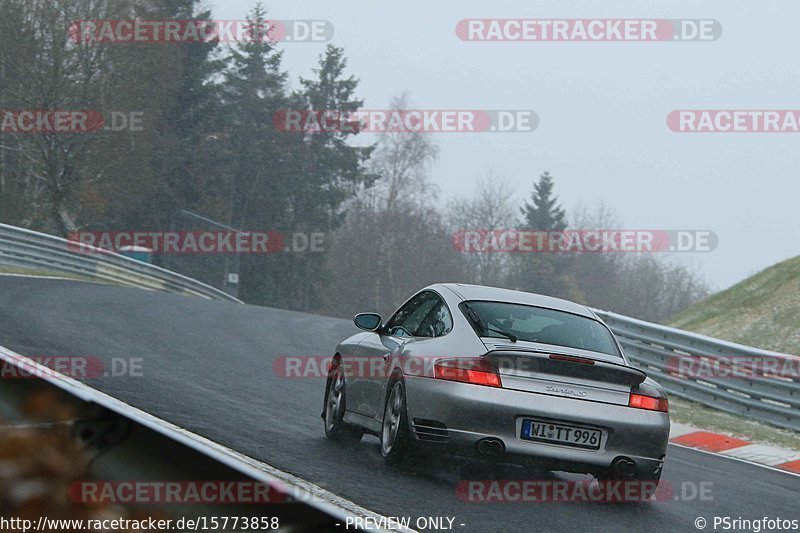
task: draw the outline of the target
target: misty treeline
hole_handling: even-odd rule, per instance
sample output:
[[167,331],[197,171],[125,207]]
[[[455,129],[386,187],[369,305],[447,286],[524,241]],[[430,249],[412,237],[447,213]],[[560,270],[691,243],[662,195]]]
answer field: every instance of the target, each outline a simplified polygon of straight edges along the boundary
[[[252,303],[345,316],[371,308],[386,313],[421,286],[436,281],[476,282],[553,294],[646,319],[661,320],[707,293],[704,283],[688,270],[651,256],[461,253],[452,246],[452,232],[464,228],[509,228],[614,227],[614,215],[604,208],[579,210],[569,215],[559,208],[550,178],[537,180],[531,199],[519,206],[502,179],[484,175],[474,196],[442,204],[429,177],[439,151],[429,135],[418,133],[387,133],[367,138],[356,131],[301,133],[277,132],[272,115],[286,109],[353,111],[362,107],[357,79],[348,69],[344,49],[330,45],[306,74],[291,75],[283,68],[281,45],[268,40],[230,45],[217,43],[119,43],[77,42],[69,37],[69,25],[77,20],[112,19],[212,19],[198,0],[0,0],[0,109],[99,110],[106,116],[142,116],[141,127],[90,133],[0,133],[0,222],[66,236],[74,230],[165,231],[171,229],[212,229],[181,213],[190,212],[238,229],[279,231],[285,235],[324,233],[324,251],[240,255],[240,298]],[[231,257],[157,257],[155,261],[220,287]],[[249,13],[250,20],[267,20],[271,15],[259,4]],[[410,106],[407,95],[398,95],[389,105],[401,110]]]
[[[454,235],[465,230],[515,230],[560,231],[572,229],[622,229],[621,224],[614,212],[602,203],[589,207],[578,207],[570,215],[561,207],[554,191],[555,179],[546,172],[534,180],[530,198],[521,200],[514,195],[508,182],[490,171],[476,179],[475,193],[442,204],[427,172],[439,153],[429,135],[413,133],[384,134],[379,141],[371,163],[380,178],[373,187],[363,190],[349,203],[344,224],[335,234],[327,261],[336,283],[323,291],[323,312],[339,315],[371,310],[387,314],[419,287],[441,281],[464,282],[517,289],[565,298],[599,308],[653,321],[664,320],[708,294],[707,284],[691,269],[671,262],[653,253],[543,253],[463,252],[463,247],[454,245]],[[406,108],[402,97],[393,102],[393,107]]]
[[[0,109],[100,110],[108,120],[112,113],[142,112],[142,128],[77,134],[20,133],[2,135],[0,158],[0,221],[62,235],[78,230],[165,231],[190,224],[179,212],[188,211],[236,228],[292,233],[331,233],[344,219],[343,202],[376,180],[367,164],[374,147],[348,142],[353,132],[329,132],[311,135],[276,132],[272,114],[283,109],[359,109],[363,103],[355,95],[358,82],[347,70],[344,50],[330,45],[306,74],[291,78],[282,65],[282,53],[277,44],[267,39],[233,45],[217,43],[122,43],[78,42],[67,33],[75,20],[161,20],[212,19],[196,0],[0,0]],[[249,302],[309,310],[320,304],[319,292],[326,279],[323,254],[242,255],[240,295]],[[198,258],[186,258],[192,273],[219,286],[224,276],[224,261],[209,257],[208,273],[197,270]],[[252,20],[265,21],[270,16],[259,4],[249,15]],[[160,258],[156,259],[180,270],[181,258]]]

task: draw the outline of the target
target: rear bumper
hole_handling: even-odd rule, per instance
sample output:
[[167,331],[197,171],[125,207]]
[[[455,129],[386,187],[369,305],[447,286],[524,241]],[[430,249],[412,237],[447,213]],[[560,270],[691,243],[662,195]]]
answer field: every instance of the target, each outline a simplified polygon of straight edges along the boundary
[[[662,466],[669,435],[669,414],[615,405],[555,396],[424,378],[408,377],[406,381],[408,417],[412,433],[419,440],[451,445],[475,451],[479,440],[490,437],[500,439],[504,446],[507,460],[526,462],[532,460],[538,465],[553,469],[603,474],[617,457],[624,456],[633,460],[640,475],[650,475]],[[519,437],[523,418],[542,419],[600,429],[603,433],[600,450],[587,450],[529,441]],[[425,429],[436,426],[437,430]]]

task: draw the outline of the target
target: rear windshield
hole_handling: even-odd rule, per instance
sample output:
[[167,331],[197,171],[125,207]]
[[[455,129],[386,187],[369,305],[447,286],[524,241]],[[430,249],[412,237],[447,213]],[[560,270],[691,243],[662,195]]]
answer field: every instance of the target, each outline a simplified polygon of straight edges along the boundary
[[[508,338],[509,333],[521,340],[593,351],[611,355],[621,356],[609,331],[596,320],[569,313],[546,308],[502,302],[471,301],[461,306],[477,333],[483,337]],[[468,308],[473,311],[478,323],[469,316]]]

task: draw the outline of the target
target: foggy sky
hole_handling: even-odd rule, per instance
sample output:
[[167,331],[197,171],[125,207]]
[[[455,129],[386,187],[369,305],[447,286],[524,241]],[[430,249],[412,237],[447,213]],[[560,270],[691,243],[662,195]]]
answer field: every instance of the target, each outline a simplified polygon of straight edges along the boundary
[[[332,43],[345,48],[350,71],[361,79],[358,95],[365,99],[365,108],[385,108],[392,96],[407,90],[416,109],[533,109],[541,119],[538,129],[529,133],[442,133],[433,135],[442,152],[431,174],[443,200],[474,191],[474,180],[489,170],[511,183],[520,204],[530,193],[533,181],[546,169],[556,178],[556,192],[568,211],[579,205],[592,207],[601,201],[616,212],[623,227],[638,229],[711,229],[719,236],[719,246],[711,253],[673,254],[676,260],[693,266],[717,289],[722,289],[774,263],[800,254],[800,241],[792,231],[800,225],[798,173],[800,133],[674,133],[667,128],[666,117],[674,109],[799,109],[798,88],[800,62],[797,58],[800,3],[783,1],[761,3],[725,0],[713,2],[610,2],[479,1],[271,0],[265,3],[270,19],[325,19],[336,28]],[[455,24],[463,18],[646,18],[715,19],[722,24],[722,36],[714,42],[466,42],[456,38]],[[283,43],[284,63],[296,88],[298,75],[309,77],[325,43]],[[217,19],[241,19],[254,6],[255,0],[205,0]]]

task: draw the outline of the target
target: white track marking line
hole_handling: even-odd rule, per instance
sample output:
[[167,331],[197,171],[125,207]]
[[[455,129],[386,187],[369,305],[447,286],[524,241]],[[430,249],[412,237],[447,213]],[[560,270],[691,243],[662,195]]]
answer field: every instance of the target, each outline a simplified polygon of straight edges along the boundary
[[775,466],[793,461],[800,460],[800,452],[793,450],[762,443],[755,443],[748,445],[726,450],[719,452],[722,454],[765,464],[771,466]]
[[800,478],[800,473],[796,473],[791,471],[777,468],[745,459],[729,455],[724,455],[717,452],[713,452],[700,449],[671,442],[669,442],[669,445],[678,447],[718,457],[736,461],[767,469],[784,474],[791,475]]

